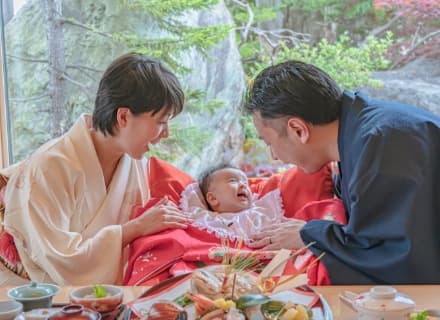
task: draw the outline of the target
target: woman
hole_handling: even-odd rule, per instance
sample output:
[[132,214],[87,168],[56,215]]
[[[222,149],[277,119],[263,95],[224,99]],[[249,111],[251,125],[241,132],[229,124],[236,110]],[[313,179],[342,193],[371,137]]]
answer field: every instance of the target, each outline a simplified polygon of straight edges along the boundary
[[149,198],[149,193],[144,154],[149,151],[149,146],[168,136],[168,120],[183,110],[184,95],[176,77],[158,61],[138,54],[126,54],[113,61],[103,75],[98,88],[93,116],[83,114],[66,134],[45,144],[23,162],[2,172],[8,179],[4,195],[5,210],[4,217],[4,229],[13,237],[19,260],[13,265],[3,256],[0,265],[0,284],[13,284],[31,280],[61,284],[120,283],[125,260],[124,250],[131,241],[140,236],[152,234],[168,228],[185,228],[186,219],[177,208],[164,199],[141,216],[128,221],[133,208],[144,205]]

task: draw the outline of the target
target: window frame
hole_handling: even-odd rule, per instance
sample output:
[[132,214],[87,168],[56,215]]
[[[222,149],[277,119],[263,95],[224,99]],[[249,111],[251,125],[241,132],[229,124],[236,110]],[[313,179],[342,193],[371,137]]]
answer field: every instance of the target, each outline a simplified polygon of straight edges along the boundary
[[9,116],[7,106],[7,95],[5,71],[4,46],[4,29],[2,25],[0,31],[1,32],[0,55],[0,168],[4,168],[8,166],[11,162],[10,143],[10,132],[9,128],[10,128]]

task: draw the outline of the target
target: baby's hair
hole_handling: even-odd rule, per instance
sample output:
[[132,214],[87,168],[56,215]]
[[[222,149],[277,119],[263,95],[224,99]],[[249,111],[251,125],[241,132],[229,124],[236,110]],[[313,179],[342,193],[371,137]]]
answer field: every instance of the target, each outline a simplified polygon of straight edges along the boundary
[[225,169],[236,169],[240,170],[239,168],[229,163],[221,163],[219,164],[214,166],[207,169],[201,173],[198,179],[198,183],[204,199],[209,209],[211,209],[209,204],[206,198],[206,194],[208,193],[212,180],[212,174],[220,170]]

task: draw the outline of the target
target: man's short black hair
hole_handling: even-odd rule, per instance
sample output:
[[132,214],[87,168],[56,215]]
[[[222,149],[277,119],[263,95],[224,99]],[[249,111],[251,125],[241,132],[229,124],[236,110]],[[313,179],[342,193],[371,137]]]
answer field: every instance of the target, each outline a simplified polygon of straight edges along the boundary
[[290,60],[264,69],[256,78],[253,84],[248,90],[244,107],[245,111],[252,114],[258,111],[263,119],[271,119],[282,118],[288,116],[298,117],[315,125],[330,123],[339,117],[342,98],[342,92],[334,80],[326,73],[317,67],[300,61]]

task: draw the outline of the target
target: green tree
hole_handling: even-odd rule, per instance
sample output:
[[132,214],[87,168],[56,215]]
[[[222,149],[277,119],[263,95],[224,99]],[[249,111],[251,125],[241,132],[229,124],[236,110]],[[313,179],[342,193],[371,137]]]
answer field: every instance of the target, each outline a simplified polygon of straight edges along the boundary
[[355,47],[349,37],[345,35],[340,36],[338,40],[332,44],[325,39],[323,39],[314,46],[305,43],[294,47],[289,47],[283,44],[281,49],[275,57],[263,56],[261,61],[254,63],[249,69],[253,77],[270,64],[276,64],[283,61],[290,60],[298,60],[313,64],[324,70],[332,76],[341,87],[349,89],[357,88],[366,85],[377,87],[382,83],[370,77],[373,70],[386,70],[390,63],[385,57],[388,48],[392,43],[392,33],[387,33],[386,37],[381,39],[373,37],[367,37],[365,44],[361,47]]

